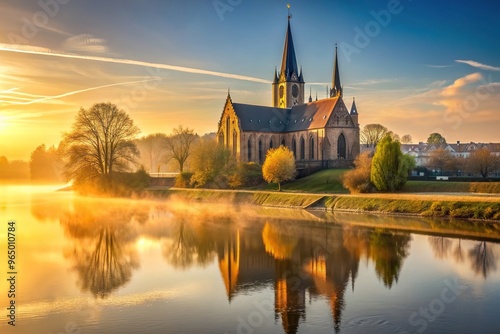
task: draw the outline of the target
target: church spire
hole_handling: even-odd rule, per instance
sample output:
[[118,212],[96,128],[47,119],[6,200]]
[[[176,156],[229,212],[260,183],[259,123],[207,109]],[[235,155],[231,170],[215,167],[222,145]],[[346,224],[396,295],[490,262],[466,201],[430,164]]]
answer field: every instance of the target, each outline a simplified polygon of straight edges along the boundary
[[[289,12],[288,17],[288,24],[282,60],[280,76],[282,77],[284,76],[287,81],[291,79],[294,74],[297,79],[301,79],[302,76],[297,65],[297,61],[295,51],[291,30],[290,22],[291,18],[291,14]],[[297,81],[303,81],[299,80]]]
[[343,89],[341,84],[339,71],[338,60],[337,44],[336,43],[335,49],[335,53],[334,68],[332,82],[332,88],[330,91],[330,97],[334,97],[338,96],[342,97],[343,93]]
[[350,113],[352,115],[356,115],[358,114],[357,107],[355,101],[355,97],[353,97],[353,101]]
[[273,87],[273,106],[281,108],[290,108],[296,105],[304,104],[307,100],[305,98],[304,82],[302,68],[298,68],[291,28],[291,18],[290,7],[288,4],[288,13],[287,28],[281,65],[279,73],[275,73],[275,78],[272,85]]

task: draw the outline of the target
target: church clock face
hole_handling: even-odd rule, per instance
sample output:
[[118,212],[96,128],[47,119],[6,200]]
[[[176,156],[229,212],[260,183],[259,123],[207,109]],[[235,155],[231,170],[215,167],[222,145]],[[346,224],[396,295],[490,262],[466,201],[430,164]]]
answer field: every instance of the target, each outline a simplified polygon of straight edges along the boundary
[[297,98],[299,93],[299,90],[297,85],[295,83],[292,87],[292,96],[295,98]]
[[279,97],[282,98],[283,98],[284,94],[284,87],[282,84],[279,88]]

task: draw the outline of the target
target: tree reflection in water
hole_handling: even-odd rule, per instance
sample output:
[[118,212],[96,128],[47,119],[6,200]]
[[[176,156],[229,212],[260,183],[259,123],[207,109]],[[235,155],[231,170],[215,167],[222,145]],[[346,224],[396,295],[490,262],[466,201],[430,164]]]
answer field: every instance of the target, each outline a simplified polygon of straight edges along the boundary
[[98,211],[94,202],[76,201],[74,205],[74,209],[65,213],[60,220],[66,231],[72,240],[72,249],[64,254],[74,262],[74,267],[79,277],[78,283],[83,291],[89,291],[97,298],[106,298],[114,291],[128,282],[132,276],[132,270],[139,267],[138,256],[135,247],[135,242],[137,238],[137,224],[143,224],[147,216],[147,208],[141,207],[127,207],[123,205],[110,203],[105,206],[100,206]]
[[475,245],[469,252],[469,258],[471,262],[471,267],[474,272],[478,275],[482,275],[486,279],[489,274],[493,271],[496,271],[497,267],[496,260],[493,253],[492,249],[488,246],[488,242],[482,241]]
[[[485,241],[474,242],[474,243],[467,253],[468,257],[466,259],[464,247],[462,244],[462,238],[455,239],[439,236],[429,236],[428,239],[435,257],[439,259],[445,259],[451,256],[454,261],[458,264],[464,263],[468,259],[470,263],[470,267],[474,273],[481,276],[485,279],[493,272],[497,271],[497,260],[492,249],[492,245]],[[454,242],[456,244],[455,248],[452,250]]]
[[213,232],[213,218],[209,216],[193,216],[188,213],[175,212],[169,225],[172,226],[170,238],[162,241],[162,252],[165,259],[174,267],[180,269],[187,269],[193,265],[202,266],[208,265],[214,260],[216,252],[216,241]]
[[386,287],[391,288],[394,282],[398,282],[399,277],[404,259],[409,255],[409,248],[411,237],[408,233],[401,233],[376,230],[371,236],[371,240],[370,242],[372,250],[372,259],[375,264],[375,270],[378,278],[381,279]]
[[428,241],[434,253],[435,257],[439,259],[443,259],[447,258],[450,252],[452,245],[452,241],[448,238],[440,236],[428,236]]

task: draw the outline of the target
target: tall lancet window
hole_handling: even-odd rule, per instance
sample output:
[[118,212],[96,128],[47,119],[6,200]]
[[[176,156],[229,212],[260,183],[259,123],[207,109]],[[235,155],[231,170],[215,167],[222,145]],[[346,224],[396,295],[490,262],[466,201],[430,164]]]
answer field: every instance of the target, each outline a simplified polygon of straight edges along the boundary
[[253,160],[252,159],[252,142],[250,137],[248,140],[247,150],[248,160],[249,161]]
[[230,141],[230,119],[228,116],[226,119],[226,136],[225,134],[226,147],[228,147],[229,149]]
[[300,158],[301,160],[305,160],[305,141],[303,137],[301,137],[300,140]]
[[310,137],[310,144],[309,142],[310,150],[310,160],[314,160],[315,156],[314,151],[315,153],[315,145],[314,138],[312,137]]

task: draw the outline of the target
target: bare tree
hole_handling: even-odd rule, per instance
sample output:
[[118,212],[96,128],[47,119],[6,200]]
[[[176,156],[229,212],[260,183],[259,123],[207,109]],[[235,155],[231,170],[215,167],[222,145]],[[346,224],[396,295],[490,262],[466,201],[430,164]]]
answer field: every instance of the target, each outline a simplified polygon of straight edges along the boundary
[[412,142],[412,136],[408,134],[401,136],[401,143],[406,144],[408,144]]
[[499,158],[492,153],[485,147],[482,148],[471,153],[471,154],[467,160],[467,165],[468,169],[472,172],[481,174],[483,177],[487,177],[490,172],[494,171],[498,164]]
[[361,143],[370,146],[376,146],[378,143],[385,135],[388,131],[388,129],[380,124],[367,124],[363,129],[360,134],[361,139]]
[[435,150],[431,152],[428,167],[435,168],[442,172],[451,168],[453,168],[453,157],[449,151],[441,148]]
[[182,173],[184,169],[184,166],[191,152],[191,147],[193,143],[197,140],[198,136],[192,129],[185,128],[181,125],[174,129],[172,135],[167,138],[166,143],[167,147],[169,150],[169,158],[173,159],[178,163],[180,172]]
[[115,105],[110,103],[100,103],[94,105],[89,109],[80,109],[71,131],[64,136],[63,145],[67,162],[65,166],[65,173],[68,179],[73,179],[77,182],[82,181],[95,180],[101,178],[110,183],[114,172],[125,171],[129,169],[131,164],[135,164],[139,153],[136,146],[132,141],[140,131],[134,124],[132,119]]
[[141,163],[149,169],[149,173],[159,169],[161,162],[164,162],[166,154],[166,148],[167,136],[162,133],[157,133],[155,134],[151,134],[145,137],[138,139],[136,142],[140,152],[141,152]]

